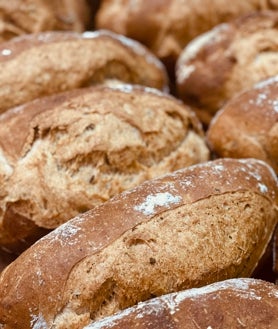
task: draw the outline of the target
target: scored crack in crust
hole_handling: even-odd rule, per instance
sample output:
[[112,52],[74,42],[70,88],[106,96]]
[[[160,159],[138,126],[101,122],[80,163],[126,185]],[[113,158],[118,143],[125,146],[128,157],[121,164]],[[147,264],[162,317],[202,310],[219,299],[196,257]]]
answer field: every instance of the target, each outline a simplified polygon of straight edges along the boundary
[[0,113],[12,107],[40,97],[78,88],[86,87],[104,82],[108,79],[117,79],[127,83],[138,84],[167,91],[168,79],[164,66],[155,56],[142,45],[135,41],[108,31],[85,32],[81,34],[72,32],[56,32],[52,31],[22,36],[0,44]]
[[36,227],[52,229],[81,212],[88,210],[118,193],[137,185],[146,180],[180,168],[208,160],[209,153],[200,124],[193,112],[176,99],[154,89],[124,85],[119,85],[112,88],[103,86],[86,88],[37,100],[7,112],[0,117],[0,149],[2,154],[0,158],[1,199],[0,204],[1,212],[0,245],[15,251],[28,237],[33,235]]
[[172,292],[200,286],[234,277],[250,276],[267,247],[277,222],[277,178],[271,167],[261,161],[253,159],[220,159],[185,168],[144,183],[120,194],[90,211],[69,221],[41,239],[22,254],[8,267],[2,273],[0,279],[0,317],[3,328],[26,329],[38,322],[43,323],[46,328],[64,329],[82,328],[93,320],[104,317],[144,300]]

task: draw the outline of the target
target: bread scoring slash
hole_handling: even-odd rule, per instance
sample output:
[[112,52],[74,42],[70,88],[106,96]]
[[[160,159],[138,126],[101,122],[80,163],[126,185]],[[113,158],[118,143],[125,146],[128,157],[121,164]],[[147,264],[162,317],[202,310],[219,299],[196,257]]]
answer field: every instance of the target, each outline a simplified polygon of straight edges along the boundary
[[150,298],[231,278],[250,276],[266,248],[277,222],[277,207],[278,193],[277,178],[270,166],[260,160],[250,159],[241,160],[233,159],[220,159],[188,167],[146,182],[135,188],[118,195],[92,210],[69,221],[38,241],[6,268],[0,278],[0,323],[4,329],[19,329],[35,328],[40,323],[45,328],[65,329],[82,328],[92,322]]

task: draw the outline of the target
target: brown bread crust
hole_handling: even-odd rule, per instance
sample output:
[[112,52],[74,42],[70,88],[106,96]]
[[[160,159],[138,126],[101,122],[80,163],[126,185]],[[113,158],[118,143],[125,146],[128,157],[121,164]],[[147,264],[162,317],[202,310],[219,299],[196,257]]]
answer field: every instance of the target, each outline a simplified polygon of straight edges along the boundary
[[269,11],[254,14],[242,17],[236,20],[225,24],[219,25],[210,31],[194,39],[182,52],[177,62],[176,71],[176,78],[178,94],[185,102],[195,107],[199,117],[204,124],[208,125],[211,119],[218,110],[230,99],[236,94],[252,87],[256,82],[274,75],[278,73],[278,23],[278,11]]
[[[0,246],[18,253],[41,235],[63,223],[72,217],[91,208],[115,195],[144,181],[171,171],[208,160],[209,153],[201,126],[194,113],[175,98],[153,89],[121,84],[112,88],[103,86],[86,88],[40,99],[8,111],[0,117],[0,181],[1,185],[0,216]],[[32,189],[29,188],[32,180]]]
[[209,30],[214,26],[223,22],[226,22],[242,15],[256,11],[267,10],[271,9],[278,10],[278,0],[267,1],[255,0],[250,1],[234,0],[227,7],[227,2],[223,0],[155,0],[151,1],[139,0],[135,2],[124,0],[102,0],[100,8],[97,13],[96,20],[96,26],[99,28],[105,28],[125,35],[140,41],[148,47],[167,65],[172,68],[176,60],[183,49],[189,42],[197,36]]
[[142,45],[128,38],[106,31],[86,32],[82,34],[71,32],[56,32],[52,31],[18,37],[0,45],[0,113],[12,107],[40,97],[78,88],[105,82],[106,79],[117,79],[122,81],[166,90],[168,81],[164,67],[159,60]]
[[121,329],[134,328],[138,329],[171,328],[179,329],[216,328],[276,329],[278,324],[278,286],[265,281],[246,278],[239,278],[222,281],[196,289],[191,289],[158,297],[138,304],[138,305],[120,312],[115,315],[96,322],[83,328],[86,329]]
[[207,134],[207,141],[212,151],[219,157],[246,158],[251,157],[260,159],[270,164],[278,175],[278,102],[277,98],[278,92],[278,75],[267,80],[264,80],[254,86],[253,88],[233,97],[218,113],[211,122]]
[[6,41],[12,38],[23,34],[36,33],[43,31],[58,30],[67,30],[81,32],[85,30],[90,20],[90,8],[85,0],[19,0],[21,1],[13,0],[8,1],[2,0],[0,2],[0,42]]
[[234,277],[250,276],[268,244],[277,221],[277,178],[272,169],[264,163],[258,160],[221,159],[180,170],[145,183],[116,197],[88,212],[71,220],[43,238],[31,247],[2,272],[0,279],[0,317],[3,328],[24,329],[40,321],[47,328],[81,328],[91,321],[114,313],[149,298]]

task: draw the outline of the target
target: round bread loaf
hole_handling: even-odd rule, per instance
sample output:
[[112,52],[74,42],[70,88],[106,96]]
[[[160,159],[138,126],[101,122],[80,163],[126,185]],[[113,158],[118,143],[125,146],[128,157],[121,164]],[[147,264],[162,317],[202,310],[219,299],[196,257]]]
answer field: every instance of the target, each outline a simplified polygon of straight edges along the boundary
[[193,329],[202,328],[211,329],[216,328],[277,329],[278,325],[278,286],[265,281],[246,278],[239,278],[222,281],[200,288],[187,290],[158,297],[145,302],[142,302],[135,306],[87,326],[83,329],[121,329],[125,328],[148,329],[168,328],[183,329]]
[[4,329],[26,329],[32,327],[63,329],[80,328],[94,321],[153,297],[231,278],[250,276],[267,246],[277,222],[277,208],[278,192],[277,178],[270,166],[259,160],[220,159],[185,168],[146,182],[135,188],[118,195],[88,212],[72,219],[41,239],[22,254],[0,274],[0,325]]
[[176,71],[176,78],[178,94],[185,102],[195,107],[199,117],[204,124],[208,125],[214,114],[231,98],[236,94],[244,90],[252,87],[254,83],[274,75],[278,73],[278,12],[267,12],[257,13],[243,17],[229,23],[219,25],[210,31],[194,39],[182,52],[177,62]]
[[212,151],[219,157],[247,158],[250,157],[257,158],[266,161],[272,166],[278,175],[278,75],[269,79],[262,81],[249,90],[237,95],[225,104],[222,110],[218,112],[211,122],[207,134],[207,141]]
[[176,60],[179,55],[188,42],[200,34],[209,30],[214,26],[220,23],[228,21],[244,14],[256,11],[271,9],[278,9],[278,0],[267,1],[255,0],[251,1],[233,0],[228,6],[226,1],[220,0],[161,0],[151,1],[139,0],[135,1],[121,0],[102,0],[100,8],[97,12],[96,21],[96,26],[114,31],[140,41],[152,50],[169,68],[173,68]]
[[84,31],[90,20],[90,8],[85,0],[8,0],[10,1],[0,0],[0,42],[6,41],[19,35],[31,33],[36,33],[41,31],[54,30],[70,30],[80,32]]
[[164,67],[160,61],[143,46],[135,41],[107,31],[86,32],[82,34],[71,32],[51,32],[27,35],[13,39],[0,45],[0,113],[12,107],[43,96],[105,82],[106,79],[117,79],[122,81],[166,90],[168,81]]
[[201,126],[194,113],[190,109],[174,98],[154,89],[124,85],[119,85],[113,88],[103,86],[86,88],[40,99],[8,111],[0,117],[0,182],[1,186],[0,213],[0,245],[16,253],[45,233],[45,229],[52,229],[81,212],[88,210],[118,193],[137,185],[143,181],[177,169],[208,160],[209,153]]

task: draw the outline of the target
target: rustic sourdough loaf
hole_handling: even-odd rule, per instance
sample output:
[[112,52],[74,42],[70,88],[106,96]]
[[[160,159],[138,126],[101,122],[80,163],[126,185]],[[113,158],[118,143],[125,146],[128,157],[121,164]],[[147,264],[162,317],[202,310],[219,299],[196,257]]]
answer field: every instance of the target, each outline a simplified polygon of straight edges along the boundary
[[254,14],[242,17],[229,23],[219,25],[210,31],[194,39],[182,52],[177,62],[176,71],[176,78],[178,94],[185,102],[195,107],[199,117],[204,124],[207,125],[215,113],[231,98],[236,94],[244,90],[252,87],[254,83],[274,75],[278,73],[278,11],[269,11]]
[[126,328],[147,329],[169,328],[182,329],[193,329],[202,328],[211,329],[215,328],[230,329],[234,328],[257,329],[277,329],[278,325],[278,286],[265,281],[246,278],[239,278],[222,281],[200,288],[187,290],[158,297],[139,304],[123,311],[87,326],[83,329],[122,329]]
[[278,0],[267,1],[255,0],[249,1],[233,0],[228,6],[226,0],[165,0],[153,1],[137,0],[136,2],[125,0],[102,0],[100,8],[97,12],[96,21],[96,27],[109,29],[140,41],[150,48],[168,67],[172,68],[177,58],[188,42],[197,36],[207,31],[217,24],[228,21],[241,15],[256,11],[271,9],[278,9]]
[[104,82],[107,79],[117,79],[127,82],[166,90],[168,81],[164,67],[161,62],[142,45],[128,38],[106,31],[86,32],[82,34],[71,32],[52,32],[41,33],[21,36],[13,39],[0,45],[0,113],[11,107],[27,102],[39,97]]
[[2,0],[0,2],[0,42],[6,41],[19,35],[50,30],[69,30],[81,32],[85,30],[90,20],[90,8],[86,0],[8,0],[10,1]]
[[121,84],[113,88],[104,86],[85,88],[36,100],[6,112],[0,118],[0,182],[1,186],[0,213],[0,246],[18,253],[41,235],[46,233],[45,229],[53,229],[78,213],[86,211],[116,194],[137,185],[146,180],[177,169],[208,160],[209,153],[201,126],[194,113],[175,98],[153,89]]
[[244,158],[251,157],[260,159],[269,163],[278,175],[278,75],[274,77],[261,81],[252,88],[240,94],[233,97],[216,115],[211,122],[207,134],[207,141],[212,151],[219,157],[227,157]]
[[277,221],[277,178],[270,166],[259,160],[220,159],[185,168],[144,183],[136,188],[123,192],[92,210],[69,221],[41,239],[22,254],[2,272],[0,279],[0,324],[5,329],[45,328],[66,329],[82,328],[90,322],[109,315],[152,297],[200,286],[230,278],[250,276],[267,245]]

